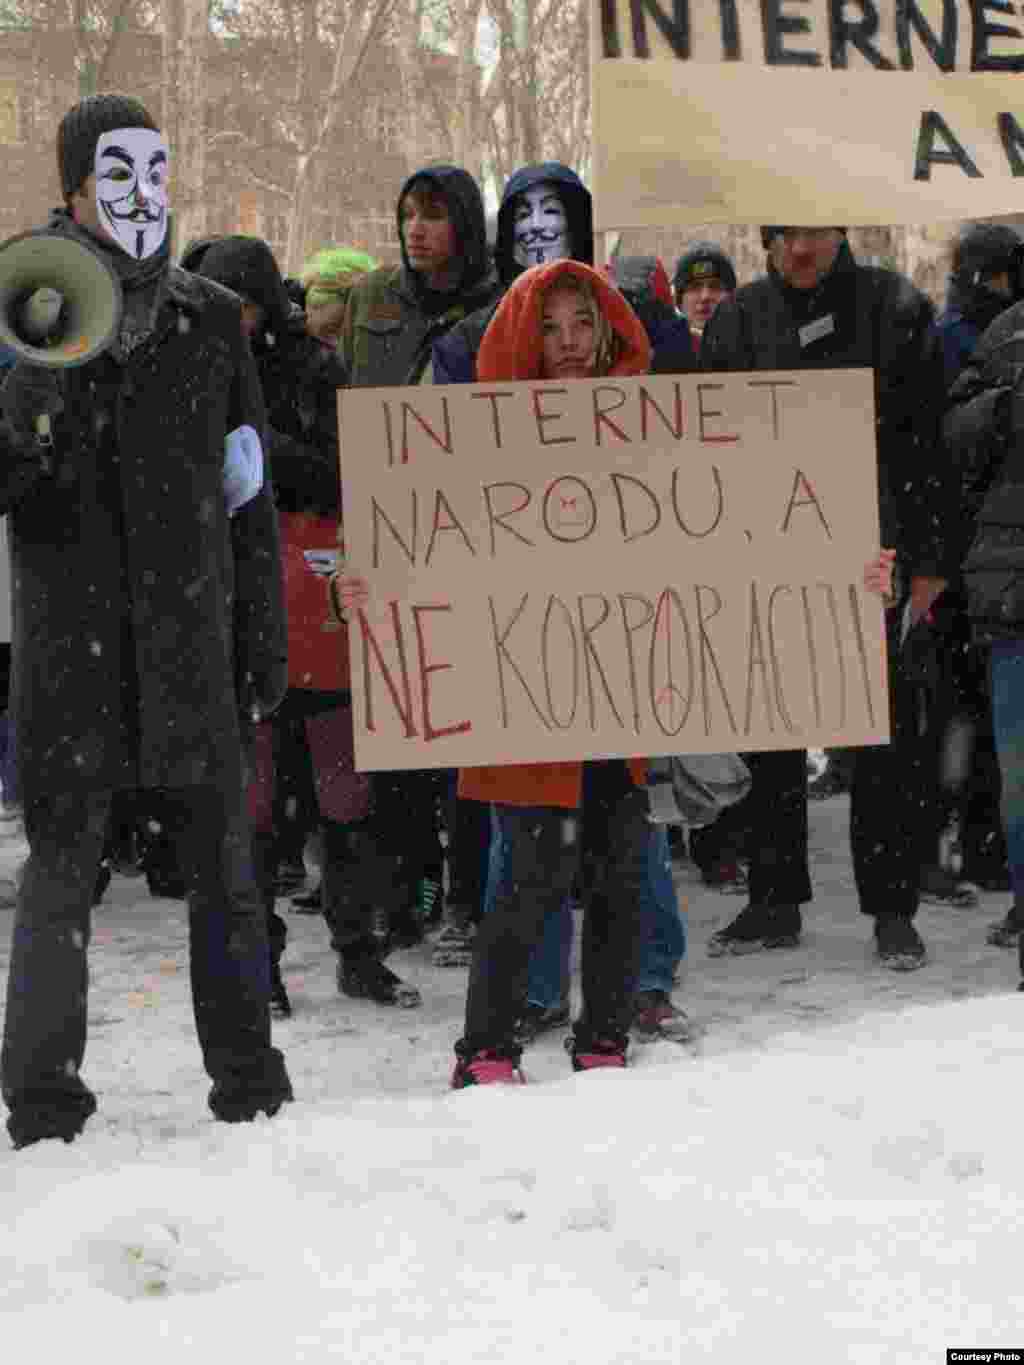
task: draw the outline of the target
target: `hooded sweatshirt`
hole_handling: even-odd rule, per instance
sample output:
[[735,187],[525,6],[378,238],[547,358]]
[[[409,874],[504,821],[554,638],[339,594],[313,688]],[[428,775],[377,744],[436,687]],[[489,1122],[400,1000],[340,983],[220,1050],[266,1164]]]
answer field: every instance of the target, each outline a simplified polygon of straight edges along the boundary
[[[483,200],[475,180],[461,168],[444,165],[419,170],[404,183],[396,203],[396,220],[402,247],[402,265],[374,271],[355,284],[350,293],[338,351],[353,387],[383,387],[418,383],[427,364],[434,341],[469,314],[490,303],[498,294],[498,283],[490,263]],[[410,265],[405,250],[401,216],[402,203],[408,191],[418,187],[428,188],[444,196],[455,232],[457,260],[462,264],[458,279],[449,291],[435,291]]]
[[[501,300],[480,346],[476,364],[480,382],[489,383],[540,379],[542,364],[542,321],[546,294],[561,276],[571,275],[585,279],[592,286],[602,312],[619,340],[619,357],[608,373],[612,376],[634,376],[648,372],[652,353],[645,329],[621,293],[593,268],[570,259],[533,267],[521,275]],[[583,764],[577,761],[542,764],[500,765],[460,769],[458,793],[462,798],[516,805],[537,805],[573,809],[581,805]],[[646,776],[646,760],[633,758],[628,763],[634,782],[642,786]]]
[[239,235],[199,239],[186,247],[181,258],[181,267],[223,285],[246,301],[259,305],[267,315],[264,336],[253,338],[253,348],[256,352],[266,343],[266,333],[275,338],[286,333],[292,318],[293,308],[271,248],[258,238]]

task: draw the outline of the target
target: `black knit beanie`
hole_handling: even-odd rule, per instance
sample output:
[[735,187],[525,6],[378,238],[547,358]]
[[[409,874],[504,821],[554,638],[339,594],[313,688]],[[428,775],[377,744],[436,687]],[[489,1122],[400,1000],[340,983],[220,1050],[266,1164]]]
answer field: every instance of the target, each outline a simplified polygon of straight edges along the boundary
[[63,194],[67,199],[80,190],[87,179],[94,172],[95,154],[99,139],[104,133],[123,128],[143,128],[158,132],[159,126],[139,100],[132,97],[113,93],[86,96],[67,112],[59,125],[57,137],[57,163]]

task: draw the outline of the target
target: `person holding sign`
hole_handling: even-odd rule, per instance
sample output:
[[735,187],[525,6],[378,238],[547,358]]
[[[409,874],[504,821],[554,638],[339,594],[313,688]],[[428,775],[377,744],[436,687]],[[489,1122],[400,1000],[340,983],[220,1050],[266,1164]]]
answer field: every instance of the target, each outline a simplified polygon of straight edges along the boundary
[[[719,304],[702,337],[701,367],[708,371],[796,370],[870,367],[875,373],[882,541],[898,548],[898,581],[903,585],[888,617],[892,744],[858,751],[853,782],[850,835],[861,912],[874,918],[877,957],[889,968],[911,970],[923,964],[926,949],[913,923],[919,900],[919,871],[928,853],[918,734],[919,700],[905,672],[900,650],[908,628],[922,620],[947,583],[957,511],[950,466],[939,438],[939,407],[944,391],[942,358],[932,326],[932,304],[900,274],[855,263],[842,227],[762,227],[762,241],[769,254],[769,273]],[[751,754],[749,905],[708,944],[712,955],[797,945],[802,931],[801,905],[809,900],[806,750]]]
[[[461,770],[459,796],[492,804],[503,852],[494,908],[482,921],[475,936],[463,1035],[457,1042],[452,1087],[522,1080],[517,1025],[525,1006],[530,955],[549,914],[557,914],[576,874],[583,831],[598,863],[586,903],[583,948],[583,1009],[568,1045],[574,1070],[625,1066],[641,934],[640,913],[654,828],[648,819],[645,759],[627,761],[507,765]],[[510,288],[487,329],[477,357],[477,376],[486,382],[549,378],[565,381],[599,375],[635,375],[647,372],[652,351],[644,328],[621,294],[590,266],[563,259],[525,271]]]

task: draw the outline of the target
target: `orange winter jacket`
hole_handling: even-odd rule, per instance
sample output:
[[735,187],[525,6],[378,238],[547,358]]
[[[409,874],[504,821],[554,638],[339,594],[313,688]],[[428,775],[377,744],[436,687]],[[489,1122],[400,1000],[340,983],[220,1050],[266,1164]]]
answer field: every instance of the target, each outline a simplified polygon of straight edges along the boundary
[[[477,357],[477,378],[480,383],[540,379],[542,362],[542,320],[545,294],[560,276],[570,274],[585,278],[594,290],[602,311],[620,340],[622,354],[609,373],[613,376],[632,376],[649,372],[651,349],[644,327],[621,293],[601,273],[578,261],[562,260],[526,270],[508,290],[484,334]],[[538,805],[574,809],[582,803],[582,762],[567,762],[497,765],[459,769],[458,794],[467,799],[521,806]],[[640,786],[646,779],[646,759],[628,760],[634,782]]]

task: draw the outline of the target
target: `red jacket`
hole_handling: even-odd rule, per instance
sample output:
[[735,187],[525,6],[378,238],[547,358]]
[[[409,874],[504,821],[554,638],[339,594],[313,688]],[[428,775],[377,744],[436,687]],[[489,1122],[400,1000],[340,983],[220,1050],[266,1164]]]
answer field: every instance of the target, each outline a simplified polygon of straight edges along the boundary
[[[537,379],[541,377],[543,304],[548,289],[560,275],[571,274],[584,278],[592,285],[602,310],[621,342],[622,355],[609,374],[616,376],[631,376],[649,372],[651,350],[645,329],[621,293],[596,270],[580,262],[563,260],[529,269],[516,279],[500,304],[482,340],[477,359],[477,376],[480,383]],[[458,793],[465,798],[511,805],[538,805],[574,809],[582,803],[582,762],[566,762],[498,765],[460,769]],[[646,759],[629,760],[633,780],[640,786],[646,779]]]

